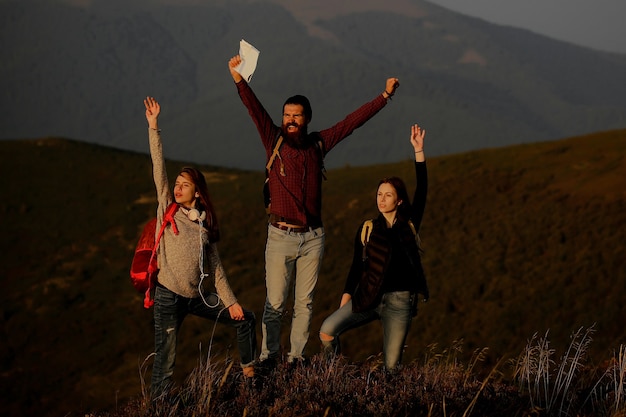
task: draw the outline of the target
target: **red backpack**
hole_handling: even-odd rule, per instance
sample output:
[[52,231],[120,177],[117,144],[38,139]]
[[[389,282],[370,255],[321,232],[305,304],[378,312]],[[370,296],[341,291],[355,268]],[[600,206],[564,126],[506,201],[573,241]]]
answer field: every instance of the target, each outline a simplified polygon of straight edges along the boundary
[[174,216],[180,205],[174,202],[167,207],[160,230],[155,240],[157,218],[151,219],[145,226],[136,247],[130,270],[130,275],[131,281],[136,290],[141,293],[145,293],[144,302],[144,308],[150,308],[154,303],[151,294],[156,284],[156,277],[159,269],[157,263],[157,251],[161,237],[168,223],[171,224],[173,232],[177,235],[178,231],[174,218]]

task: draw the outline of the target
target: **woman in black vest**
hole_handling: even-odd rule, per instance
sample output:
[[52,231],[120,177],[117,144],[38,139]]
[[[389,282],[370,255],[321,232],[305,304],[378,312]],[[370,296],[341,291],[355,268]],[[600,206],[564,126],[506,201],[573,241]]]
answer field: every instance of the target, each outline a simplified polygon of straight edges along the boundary
[[418,294],[422,294],[425,302],[429,296],[427,285],[421,262],[417,233],[423,216],[427,193],[427,172],[423,148],[425,132],[417,125],[412,125],[410,140],[415,152],[415,167],[417,186],[411,203],[404,183],[398,176],[380,180],[377,191],[377,206],[380,214],[376,219],[362,223],[355,236],[353,260],[339,308],[324,321],[320,330],[320,337],[325,353],[340,353],[339,336],[346,331],[378,319],[382,322],[384,343],[383,348],[385,367],[393,371],[401,361],[403,348],[412,318],[416,315]]

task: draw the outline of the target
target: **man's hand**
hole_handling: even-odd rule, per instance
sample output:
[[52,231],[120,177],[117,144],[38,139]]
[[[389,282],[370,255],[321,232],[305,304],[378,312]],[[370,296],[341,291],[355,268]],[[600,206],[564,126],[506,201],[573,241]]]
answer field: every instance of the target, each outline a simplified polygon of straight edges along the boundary
[[160,113],[160,106],[158,102],[152,97],[147,97],[144,100],[144,104],[147,112],[145,112],[149,127],[153,129],[158,130],[158,122],[157,120]]
[[385,91],[388,97],[386,97],[386,98],[390,97],[394,95],[396,90],[399,86],[399,82],[398,78],[392,78],[394,77],[387,79],[386,84]]
[[235,70],[235,69],[242,61],[240,55],[236,55],[230,59],[228,64],[231,75],[236,84],[243,80],[243,78],[240,73]]

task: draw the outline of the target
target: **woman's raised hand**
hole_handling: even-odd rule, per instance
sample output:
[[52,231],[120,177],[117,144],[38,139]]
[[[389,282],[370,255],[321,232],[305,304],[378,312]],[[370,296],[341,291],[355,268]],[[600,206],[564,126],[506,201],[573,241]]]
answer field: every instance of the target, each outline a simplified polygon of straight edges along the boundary
[[154,129],[158,129],[158,124],[157,120],[160,112],[160,106],[156,99],[152,97],[147,97],[144,99],[144,103],[146,110],[145,114],[150,128]]
[[411,128],[411,142],[414,148],[415,152],[423,151],[423,143],[426,131],[422,129],[415,123]]
[[411,125],[411,135],[410,140],[413,146],[415,153],[415,157],[417,162],[423,162],[425,159],[423,148],[424,144],[424,139],[426,131],[422,129],[417,124]]

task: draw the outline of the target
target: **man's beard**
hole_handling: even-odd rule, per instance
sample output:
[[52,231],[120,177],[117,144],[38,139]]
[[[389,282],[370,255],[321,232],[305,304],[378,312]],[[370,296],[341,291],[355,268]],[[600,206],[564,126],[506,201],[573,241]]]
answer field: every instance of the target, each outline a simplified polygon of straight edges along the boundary
[[[305,148],[307,145],[307,127],[305,124],[304,126],[293,123],[289,123],[287,124],[283,124],[282,129],[283,134],[284,138],[289,145],[296,148]],[[291,132],[287,131],[289,126],[295,126],[299,128],[297,131]]]

